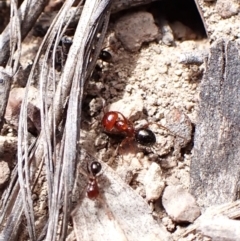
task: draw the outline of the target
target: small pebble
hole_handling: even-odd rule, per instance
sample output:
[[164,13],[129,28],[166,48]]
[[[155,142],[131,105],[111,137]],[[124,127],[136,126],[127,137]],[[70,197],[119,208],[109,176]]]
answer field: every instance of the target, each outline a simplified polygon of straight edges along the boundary
[[134,52],[138,51],[141,47],[142,43],[152,41],[158,38],[159,34],[158,28],[155,24],[154,19],[151,13],[142,11],[124,15],[119,19],[118,20],[115,27],[116,36],[120,41],[123,45],[125,49],[129,51]]
[[149,201],[154,201],[158,199],[161,195],[165,186],[165,183],[162,175],[162,171],[159,165],[153,162],[147,172],[144,179],[144,184],[146,192],[146,199]]
[[196,218],[200,216],[201,212],[200,208],[199,207],[196,202],[195,198],[189,193],[185,190],[179,185],[177,186],[167,186],[164,191],[162,199],[162,202],[163,206],[170,217],[175,221],[180,223],[182,222],[186,222],[193,223]]

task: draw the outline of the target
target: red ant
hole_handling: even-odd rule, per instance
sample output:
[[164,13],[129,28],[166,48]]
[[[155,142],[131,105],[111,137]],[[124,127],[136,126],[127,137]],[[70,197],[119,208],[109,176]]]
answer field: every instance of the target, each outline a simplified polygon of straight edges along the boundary
[[[104,50],[108,47],[104,48],[100,51],[99,57],[98,55],[98,59],[103,61],[104,62],[111,63],[112,61],[112,57],[111,53],[106,50]],[[98,64],[97,63],[93,72],[92,77],[92,78],[98,81],[101,77],[102,73],[102,70],[103,66]]]
[[87,197],[90,199],[96,199],[99,195],[99,188],[97,180],[97,176],[98,176],[102,168],[102,165],[97,161],[91,161],[87,166],[87,170],[89,174],[89,180],[86,192]]
[[126,118],[123,114],[117,111],[110,111],[106,113],[105,113],[102,119],[102,124],[106,132],[117,134],[124,134],[129,137],[133,137],[135,130],[132,122]]
[[[136,129],[131,121],[124,116],[121,112],[115,111],[110,111],[105,113],[102,119],[102,125],[104,129],[105,132],[112,134],[118,134],[126,136],[121,145],[122,146],[124,142],[125,142],[131,139],[135,139],[139,144],[146,146],[151,146],[156,143],[156,137],[154,133],[149,129],[147,127],[152,123],[149,123],[146,125],[138,129]],[[167,128],[161,125],[156,123],[159,127],[169,131]]]

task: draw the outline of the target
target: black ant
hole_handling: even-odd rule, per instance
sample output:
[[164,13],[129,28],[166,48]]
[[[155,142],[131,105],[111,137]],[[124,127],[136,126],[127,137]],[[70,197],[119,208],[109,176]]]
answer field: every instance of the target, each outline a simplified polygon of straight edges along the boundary
[[[105,49],[104,47],[100,52],[99,56],[98,58],[103,61],[109,63],[112,61],[112,57],[111,53],[103,49]],[[102,66],[101,66],[98,64],[96,64],[95,68],[92,74],[92,78],[97,81],[101,78],[102,74]]]
[[[66,61],[69,50],[73,42],[71,37],[65,36],[63,36],[60,40],[59,45],[57,46],[55,58],[55,67],[57,71],[61,71]],[[51,47],[50,52],[51,56],[52,55],[54,46],[54,43]]]
[[88,198],[93,200],[97,198],[98,197],[100,192],[99,193],[99,188],[97,178],[102,169],[102,165],[97,161],[92,161],[87,165],[87,169],[89,176],[88,186],[87,187],[86,194]]
[[112,57],[111,53],[103,49],[102,49],[99,55],[99,59],[101,59],[103,61],[107,62],[111,62],[112,58]]

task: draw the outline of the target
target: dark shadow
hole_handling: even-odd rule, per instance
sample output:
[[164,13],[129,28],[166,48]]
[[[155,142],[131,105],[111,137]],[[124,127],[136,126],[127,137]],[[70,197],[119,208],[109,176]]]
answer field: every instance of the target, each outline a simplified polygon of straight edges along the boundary
[[153,12],[156,19],[157,18],[164,16],[170,23],[177,21],[181,22],[182,23],[190,28],[195,32],[202,36],[202,38],[206,38],[207,36],[205,28],[201,18],[201,16],[194,1],[194,0],[166,0],[162,1],[159,1],[155,2],[151,5],[149,10]]

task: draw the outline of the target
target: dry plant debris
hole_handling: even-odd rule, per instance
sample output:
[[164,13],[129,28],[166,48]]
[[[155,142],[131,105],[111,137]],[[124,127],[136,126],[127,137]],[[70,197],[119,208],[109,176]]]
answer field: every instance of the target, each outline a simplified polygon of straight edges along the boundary
[[[76,104],[82,96],[78,98],[78,72],[73,72],[81,69],[82,62],[73,66],[70,60],[73,55],[77,59],[78,44],[74,42],[60,69],[55,71],[51,66],[51,58],[54,54],[54,42],[55,34],[61,21],[54,10],[59,10],[62,17],[75,11],[75,16],[80,16],[82,8],[70,8],[70,5],[61,6],[61,1],[51,1],[35,26],[35,31],[30,32],[23,42],[20,62],[26,72],[15,75],[11,93],[21,92],[27,84],[28,96],[33,96],[32,102],[25,106],[29,126],[33,125],[35,131],[28,135],[28,143],[38,143],[38,148],[35,153],[35,158],[46,156],[53,162],[46,162],[38,169],[34,169],[39,175],[32,192],[28,194],[32,203],[34,220],[22,219],[25,226],[32,225],[33,231],[25,230],[20,236],[20,240],[34,239],[34,235],[29,238],[27,232],[35,234],[39,238],[50,240],[59,240],[58,232],[63,224],[63,235],[68,235],[67,240],[178,240],[238,240],[238,231],[234,228],[240,222],[232,219],[239,218],[239,213],[231,216],[216,209],[223,216],[215,217],[215,213],[207,217],[204,208],[200,217],[200,209],[193,197],[189,194],[190,176],[190,165],[192,154],[194,127],[198,122],[197,116],[200,86],[211,42],[215,41],[224,36],[237,42],[239,37],[238,19],[239,7],[237,1],[195,1],[206,28],[208,39],[202,33],[202,29],[194,26],[195,21],[190,16],[186,22],[179,12],[185,12],[192,7],[189,1],[181,10],[172,8],[177,1],[119,1],[114,2],[113,12],[102,48],[111,55],[111,60],[98,59],[94,73],[84,87],[83,110],[81,114]],[[121,146],[122,140],[105,134],[101,125],[101,119],[106,111],[119,111],[137,128],[146,126],[156,135],[156,144],[147,147],[141,145],[133,138]],[[18,95],[10,94],[9,103],[5,117],[8,121],[2,129],[2,137],[6,139],[0,142],[1,150],[6,148],[6,155],[1,155],[1,165],[7,165],[1,175],[1,185],[4,189],[9,181],[9,167],[12,173],[10,180],[17,180],[15,155],[17,150],[15,129],[24,127],[17,125],[17,116],[8,114],[19,111],[24,98],[16,100],[16,108],[10,103]],[[86,167],[86,163],[92,159],[100,162],[103,167],[102,173],[97,178],[100,194],[96,200],[90,200],[85,195],[89,177],[81,173]],[[45,124],[40,131],[40,118],[50,118],[44,108],[56,109],[56,121],[58,125],[55,142],[57,146],[51,147],[52,133],[48,134],[49,126]],[[65,194],[72,191],[73,197],[61,196],[61,190],[50,185],[56,181],[48,170],[53,164],[56,177],[64,183],[74,183],[73,189],[65,186]],[[58,19],[45,40],[52,44],[43,47],[44,58],[36,54],[46,32],[54,18]],[[69,150],[76,150],[75,144],[81,153],[76,162],[60,162],[62,156],[74,159]],[[35,59],[33,66],[36,70],[31,81],[27,81],[29,74],[29,63]],[[53,230],[43,233],[49,216],[50,223],[55,223]],[[3,206],[7,203],[8,193],[6,188],[2,195]],[[74,83],[71,94],[62,88],[68,89],[74,77]],[[2,99],[7,101],[9,91],[2,91]],[[58,109],[52,104],[53,97],[62,108]],[[128,10],[130,6],[145,4],[149,5]],[[77,128],[77,122],[81,117],[81,130]],[[6,230],[0,234],[0,239],[6,237]],[[68,155],[64,156],[63,148],[69,149]],[[95,52],[92,56],[89,51],[85,56],[98,57]],[[44,145],[50,147],[43,156]],[[15,199],[22,205],[21,195]],[[71,212],[73,223],[67,221]],[[2,38],[7,35],[5,31],[0,38],[0,48]],[[179,202],[183,202],[182,208],[179,213]],[[226,222],[226,229],[218,226]],[[44,98],[46,105],[39,105]],[[13,154],[8,152],[10,146],[13,150]],[[74,204],[70,207],[70,197]],[[46,83],[45,79],[49,80],[52,84]],[[1,104],[5,110],[6,103]],[[62,91],[63,95],[55,96]],[[57,84],[62,81],[61,88]],[[7,76],[13,76],[12,71]],[[167,130],[158,127],[165,126]],[[71,120],[71,113],[75,119]],[[77,166],[76,173],[73,166]],[[60,176],[62,168],[64,173]],[[39,139],[35,138],[40,133]],[[191,225],[185,226],[186,222]],[[181,196],[184,201],[179,200]]]

